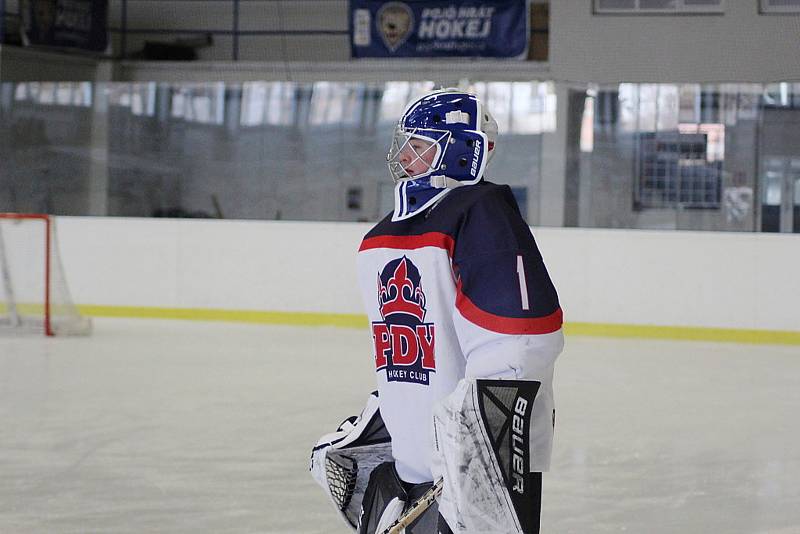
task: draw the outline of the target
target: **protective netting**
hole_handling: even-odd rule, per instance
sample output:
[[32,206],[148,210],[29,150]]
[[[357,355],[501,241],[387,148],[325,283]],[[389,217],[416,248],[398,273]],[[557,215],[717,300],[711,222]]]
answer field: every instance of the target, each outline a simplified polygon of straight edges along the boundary
[[91,332],[91,321],[81,315],[73,302],[68,288],[58,247],[55,219],[44,215],[0,214],[0,333],[15,333],[42,332],[48,335],[85,335]]

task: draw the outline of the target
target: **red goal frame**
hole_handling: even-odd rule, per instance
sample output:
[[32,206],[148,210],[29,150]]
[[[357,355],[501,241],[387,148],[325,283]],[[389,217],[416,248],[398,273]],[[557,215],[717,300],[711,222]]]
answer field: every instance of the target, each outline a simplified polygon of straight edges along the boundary
[[51,324],[50,291],[51,267],[51,227],[52,223],[50,215],[44,214],[16,213],[4,213],[0,212],[0,219],[17,220],[39,220],[44,222],[45,228],[45,274],[44,289],[45,293],[44,298],[44,328],[46,336],[54,336]]

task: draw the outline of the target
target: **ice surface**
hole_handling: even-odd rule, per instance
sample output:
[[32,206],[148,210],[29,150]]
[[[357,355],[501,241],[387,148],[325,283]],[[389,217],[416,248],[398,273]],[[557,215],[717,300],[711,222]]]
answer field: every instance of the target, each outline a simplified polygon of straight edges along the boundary
[[[169,321],[98,319],[91,338],[0,337],[0,533],[348,533],[306,470],[311,447],[321,434],[334,430],[345,416],[358,413],[374,382],[369,334],[360,330]],[[544,477],[542,533],[800,533],[800,348],[792,347],[567,337],[566,349],[556,366],[555,393],[558,412],[552,471]]]

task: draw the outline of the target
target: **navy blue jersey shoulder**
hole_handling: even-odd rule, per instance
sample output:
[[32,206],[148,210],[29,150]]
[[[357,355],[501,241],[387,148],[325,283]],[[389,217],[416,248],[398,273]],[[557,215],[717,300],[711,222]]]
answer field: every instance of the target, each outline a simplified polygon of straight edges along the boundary
[[[486,203],[498,206],[506,203],[505,209],[513,209],[519,215],[519,210],[509,186],[483,181],[475,185],[457,188],[449,192],[438,204],[414,217],[402,221],[392,222],[390,213],[366,234],[365,238],[384,236],[410,236],[433,232],[444,233],[455,239],[472,205]],[[501,198],[505,200],[499,202],[493,198]]]
[[[541,324],[541,331],[552,331],[556,325],[560,326],[560,307],[557,294],[530,228],[522,216],[510,188],[492,184],[491,188],[471,205],[460,221],[453,257],[453,266],[460,285],[460,292],[478,309],[494,316],[515,319],[529,319],[550,318]],[[539,328],[540,324],[534,322],[531,331]]]
[[366,238],[385,236],[412,236],[435,232],[446,234],[453,239],[454,247],[452,261],[462,301],[466,309],[512,319],[529,319],[547,317],[560,312],[558,297],[531,231],[524,219],[509,187],[488,182],[481,182],[475,185],[458,188],[448,193],[438,205],[422,214],[403,221],[391,222],[391,214],[380,222],[367,234]]

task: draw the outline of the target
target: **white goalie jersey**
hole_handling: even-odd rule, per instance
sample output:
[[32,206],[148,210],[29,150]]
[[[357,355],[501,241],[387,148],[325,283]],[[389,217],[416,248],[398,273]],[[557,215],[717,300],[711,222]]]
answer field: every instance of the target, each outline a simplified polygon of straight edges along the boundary
[[389,215],[365,236],[358,254],[359,283],[369,319],[381,414],[391,438],[391,449],[399,476],[407,483],[432,481],[435,445],[432,420],[435,407],[456,391],[460,381],[466,378],[527,380],[538,383],[529,413],[524,462],[519,471],[540,472],[549,469],[554,420],[552,382],[554,361],[563,348],[562,314],[558,298],[530,229],[522,217],[509,187],[484,182],[451,190],[436,207],[412,218],[393,222]]

